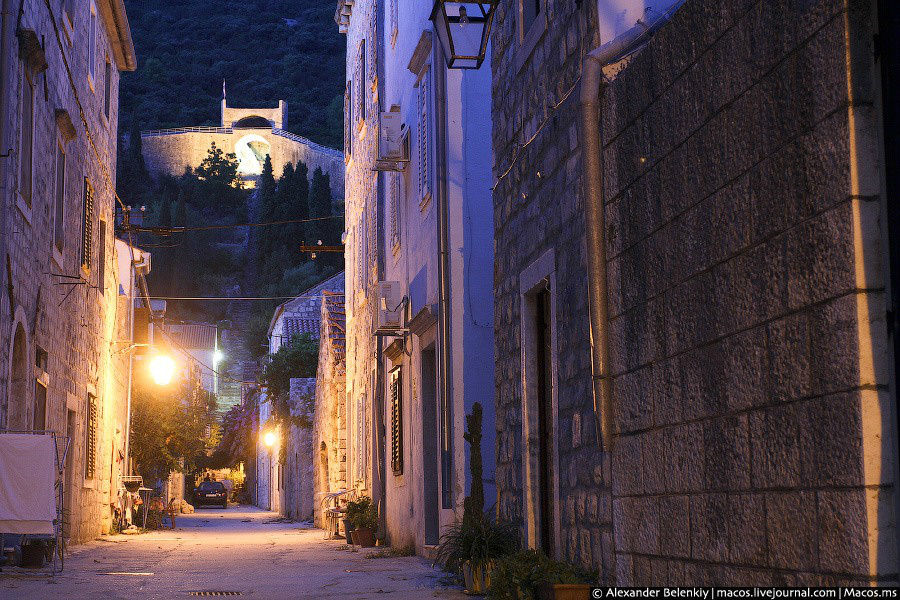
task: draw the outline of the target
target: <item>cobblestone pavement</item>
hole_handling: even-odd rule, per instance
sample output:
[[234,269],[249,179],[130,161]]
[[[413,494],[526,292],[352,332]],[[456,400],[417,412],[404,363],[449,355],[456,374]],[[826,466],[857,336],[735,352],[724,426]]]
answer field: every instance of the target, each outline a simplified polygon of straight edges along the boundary
[[278,599],[311,598],[385,599],[467,598],[459,589],[450,587],[442,572],[420,557],[369,558],[377,549],[352,550],[338,541],[323,540],[323,531],[295,523],[277,522],[275,514],[247,507],[232,507],[228,509],[204,509],[178,518],[178,528],[133,536],[109,536],[74,549],[67,559],[64,573],[53,578],[0,572],[0,598],[28,600],[45,599],[173,599],[198,597],[197,592],[241,592],[239,598]]

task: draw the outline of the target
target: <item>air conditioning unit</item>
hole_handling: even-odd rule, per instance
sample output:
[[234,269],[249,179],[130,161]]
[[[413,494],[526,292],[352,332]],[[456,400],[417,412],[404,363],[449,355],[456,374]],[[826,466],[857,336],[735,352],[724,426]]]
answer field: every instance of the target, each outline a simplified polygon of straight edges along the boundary
[[379,113],[379,126],[377,142],[377,157],[373,171],[403,171],[409,160],[409,153],[407,149],[407,140],[405,128],[403,124],[399,106],[393,104],[391,111]]
[[403,315],[406,303],[400,283],[396,281],[380,281],[378,285],[378,295],[377,318],[376,334],[399,335],[403,328]]

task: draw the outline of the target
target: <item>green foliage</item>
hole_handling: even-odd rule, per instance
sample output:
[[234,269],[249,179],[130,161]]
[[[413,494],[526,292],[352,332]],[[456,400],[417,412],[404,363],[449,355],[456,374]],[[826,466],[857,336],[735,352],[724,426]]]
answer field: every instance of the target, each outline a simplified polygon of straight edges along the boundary
[[164,478],[171,472],[181,469],[180,459],[184,458],[184,469],[189,472],[205,457],[206,451],[212,440],[208,432],[214,429],[215,396],[202,389],[196,381],[193,385],[188,382],[174,383],[170,386],[160,387],[151,383],[144,377],[137,377],[135,381],[132,403],[132,421],[131,454],[138,465],[138,471],[148,481]]
[[[282,345],[277,352],[268,358],[260,378],[260,383],[266,386],[266,392],[273,405],[273,414],[276,424],[287,424],[291,419],[291,415],[289,399],[290,383],[291,378],[315,378],[318,364],[318,342],[307,333],[293,338],[290,342]],[[303,426],[311,426],[310,420],[302,418],[293,420],[297,424]],[[307,406],[301,413],[307,415],[312,415],[312,406]]]
[[598,577],[596,572],[589,572],[564,562],[553,560],[541,552],[533,550],[524,550],[500,559],[495,564],[491,572],[491,584],[487,597],[493,600],[534,600],[538,598],[541,586],[549,584],[588,584],[595,583]]
[[227,187],[238,188],[242,187],[238,172],[239,163],[234,153],[226,153],[212,142],[207,155],[195,169],[195,174],[199,180],[222,188]]
[[138,71],[123,74],[121,85],[120,123],[126,128],[137,118],[144,129],[220,124],[220,107],[223,79],[227,80],[228,103],[234,106],[274,105],[281,98],[289,104],[288,129],[318,142],[336,148],[342,144],[345,41],[334,24],[334,5],[313,0],[250,0],[242,2],[223,0],[125,0],[139,63]]
[[470,445],[469,460],[469,471],[471,479],[471,489],[470,494],[464,501],[464,511],[463,520],[482,519],[484,511],[483,469],[481,448],[482,430],[482,406],[477,402],[473,405],[471,414],[465,417],[466,427],[464,438]]
[[453,573],[459,573],[463,563],[469,562],[476,567],[485,566],[489,563],[514,552],[518,549],[518,530],[509,523],[492,520],[489,515],[482,514],[480,518],[465,518],[448,526],[441,538],[436,557],[436,561],[444,566],[444,568]]
[[213,469],[226,468],[236,468],[240,462],[248,463],[255,459],[258,424],[258,397],[254,394],[244,403],[233,406],[223,417],[221,428],[221,437],[215,450],[202,466]]
[[516,551],[519,545],[517,529],[509,523],[493,520],[490,515],[484,513],[483,471],[481,449],[482,427],[482,408],[480,403],[474,403],[471,414],[466,416],[466,431],[463,438],[470,444],[469,461],[469,470],[472,482],[470,494],[464,501],[464,509],[463,518],[448,527],[442,536],[437,553],[437,561],[451,572],[458,573],[465,562],[470,562],[475,567],[487,566],[491,562]]
[[349,502],[347,507],[346,518],[353,529],[369,528],[374,530],[377,529],[378,521],[377,511],[371,499],[367,496],[363,496],[358,499]]

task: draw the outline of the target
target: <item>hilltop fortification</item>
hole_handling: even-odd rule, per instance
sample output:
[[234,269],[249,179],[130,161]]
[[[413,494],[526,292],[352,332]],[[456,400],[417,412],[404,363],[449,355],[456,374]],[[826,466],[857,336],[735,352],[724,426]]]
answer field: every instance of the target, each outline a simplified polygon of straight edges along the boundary
[[195,168],[205,158],[212,143],[228,153],[234,152],[239,161],[239,172],[249,185],[255,185],[256,177],[261,173],[266,154],[271,157],[274,173],[278,176],[286,163],[305,162],[311,173],[317,167],[330,176],[331,188],[336,198],[344,196],[344,159],[341,151],[323,146],[287,131],[287,103],[281,100],[276,108],[243,108],[229,107],[223,97],[222,104],[222,121],[220,127],[201,126],[141,132],[143,153],[148,170],[155,176],[161,174],[181,175],[187,167]]

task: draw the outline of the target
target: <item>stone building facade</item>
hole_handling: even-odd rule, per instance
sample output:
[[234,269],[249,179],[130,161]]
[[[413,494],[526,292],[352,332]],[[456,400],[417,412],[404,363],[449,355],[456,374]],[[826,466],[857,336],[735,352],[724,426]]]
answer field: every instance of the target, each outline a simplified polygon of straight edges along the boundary
[[[544,31],[521,33],[521,15],[511,0],[499,5],[493,38],[496,260],[498,481],[501,515],[520,523],[531,545],[542,545],[541,534],[550,532],[552,554],[601,568],[601,579],[623,585],[810,585],[897,582],[896,482],[897,454],[895,377],[885,321],[889,297],[879,86],[871,43],[877,26],[876,2],[686,1],[642,51],[610,71],[601,104],[602,161],[613,433],[610,453],[599,450],[591,384],[582,156],[576,86],[584,54],[609,39],[603,3],[541,2]],[[556,519],[542,524],[534,500],[543,490],[533,476],[527,396],[535,323],[535,282],[549,285],[549,329],[554,347],[545,354],[553,373],[552,505]]]
[[321,323],[318,367],[316,376],[315,401],[315,411],[313,427],[314,491],[314,522],[317,527],[324,528],[323,502],[326,496],[347,489],[347,417],[345,408],[346,402],[346,317],[344,307],[344,295],[325,292],[321,308]]
[[0,307],[0,427],[12,430],[49,430],[69,437],[71,443],[65,466],[67,534],[72,541],[83,541],[109,530],[118,489],[118,475],[125,471],[132,276],[131,248],[114,240],[114,198],[119,71],[135,69],[135,56],[122,0],[51,2],[29,0],[22,3],[4,2],[0,49],[0,144],[3,156],[0,160],[0,246],[3,262]]
[[148,170],[153,175],[167,174],[177,177],[182,175],[187,167],[195,168],[202,162],[213,143],[227,153],[234,153],[239,162],[239,174],[252,184],[261,173],[266,154],[270,156],[276,177],[281,174],[285,165],[305,162],[311,174],[317,167],[329,175],[333,195],[337,199],[343,197],[343,165],[341,151],[320,145],[286,130],[287,124],[287,106],[283,99],[275,109],[238,108],[227,106],[227,100],[222,98],[222,122],[220,127],[189,127],[141,132],[143,156]]
[[[288,426],[274,424],[272,403],[264,388],[259,393],[258,410],[261,435],[257,443],[257,468],[256,502],[259,507],[278,512],[295,519],[309,519],[313,512],[314,480],[313,426],[315,417],[316,378],[297,378],[290,380],[289,401],[291,416],[295,418]],[[269,354],[274,354],[294,337],[306,334],[317,340],[321,330],[322,306],[327,294],[342,295],[344,288],[344,273],[340,272],[276,308],[268,330]],[[283,436],[285,443],[270,447],[265,444],[265,432],[274,432],[280,441]]]

